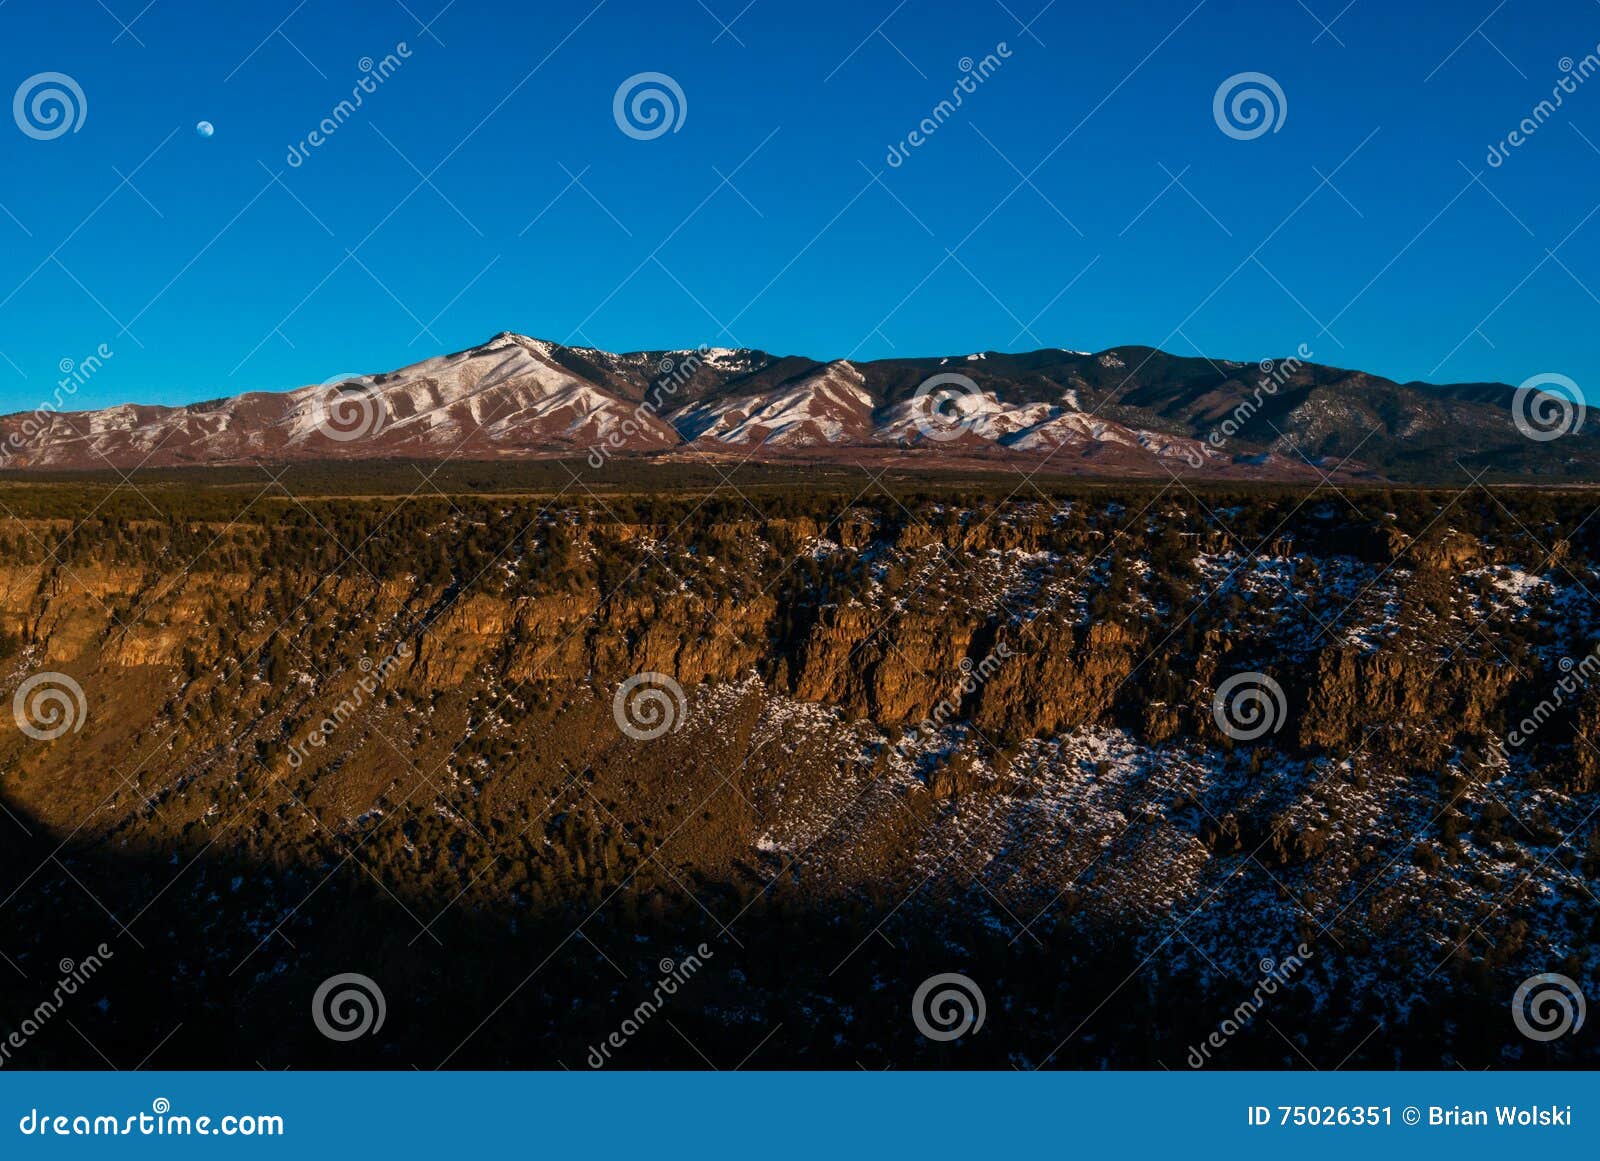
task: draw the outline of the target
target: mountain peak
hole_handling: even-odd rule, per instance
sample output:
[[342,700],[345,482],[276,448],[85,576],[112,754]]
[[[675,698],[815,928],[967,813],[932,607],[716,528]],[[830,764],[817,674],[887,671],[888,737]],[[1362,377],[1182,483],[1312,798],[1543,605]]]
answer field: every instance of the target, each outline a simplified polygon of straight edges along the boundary
[[5,468],[98,469],[359,458],[480,459],[735,454],[743,458],[894,464],[905,467],[1026,470],[1162,478],[1170,475],[1316,482],[1329,462],[1339,477],[1454,480],[1463,464],[1571,480],[1600,480],[1600,433],[1578,429],[1557,443],[1529,439],[1511,421],[1512,388],[1490,383],[1437,388],[1293,360],[1255,364],[1192,358],[1126,343],[1094,354],[1057,348],[1017,354],[988,350],[935,358],[825,361],[743,348],[708,347],[618,354],[502,330],[477,346],[395,369],[282,393],[258,392],[181,407],[122,406],[97,412],[0,418]]

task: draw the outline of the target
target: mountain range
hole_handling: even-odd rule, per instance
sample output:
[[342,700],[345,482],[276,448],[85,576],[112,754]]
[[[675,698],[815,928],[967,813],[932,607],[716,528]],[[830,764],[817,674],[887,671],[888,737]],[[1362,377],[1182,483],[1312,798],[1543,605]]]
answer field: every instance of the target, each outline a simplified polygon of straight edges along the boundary
[[1600,441],[1579,422],[1560,439],[1529,438],[1514,420],[1518,391],[1503,383],[1405,384],[1296,357],[1250,363],[1178,356],[1138,345],[1093,353],[1053,348],[1014,354],[989,351],[948,357],[825,361],[748,349],[707,348],[615,354],[503,332],[478,346],[385,373],[342,376],[286,392],[254,392],[177,407],[131,404],[84,412],[39,411],[0,417],[0,466],[17,469],[88,470],[387,458],[484,460],[566,458],[748,459],[767,462],[851,462],[926,467],[1041,466],[1063,474],[1251,479],[1458,481],[1469,471],[1573,482],[1600,479]]

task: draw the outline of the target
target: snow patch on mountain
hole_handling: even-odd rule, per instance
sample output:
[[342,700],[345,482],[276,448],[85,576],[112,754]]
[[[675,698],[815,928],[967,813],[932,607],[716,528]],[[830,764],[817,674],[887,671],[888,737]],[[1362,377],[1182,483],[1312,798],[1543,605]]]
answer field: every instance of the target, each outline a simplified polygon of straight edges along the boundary
[[710,440],[737,445],[757,444],[792,447],[862,442],[871,435],[872,398],[858,369],[847,361],[838,360],[775,392],[700,402],[676,411],[669,419],[686,441]]

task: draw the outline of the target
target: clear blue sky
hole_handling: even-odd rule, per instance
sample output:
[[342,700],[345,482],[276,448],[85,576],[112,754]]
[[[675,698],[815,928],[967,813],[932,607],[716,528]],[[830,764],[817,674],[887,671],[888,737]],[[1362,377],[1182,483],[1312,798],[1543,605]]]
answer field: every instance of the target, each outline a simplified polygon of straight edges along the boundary
[[[186,401],[399,366],[507,330],[613,349],[737,344],[828,358],[1140,343],[1245,360],[1310,347],[1318,360],[1408,379],[1512,381],[1555,370],[1583,383],[1600,378],[1600,75],[1584,83],[1496,169],[1485,157],[1557,85],[1562,57],[1580,61],[1600,44],[1600,6],[1592,0],[1303,0],[1131,0],[1125,3],[1029,0],[604,1],[396,0],[7,0],[0,8],[3,96],[42,71],[72,76],[88,103],[79,131],[43,141],[0,119],[0,410],[26,409],[51,396],[62,359],[80,362],[104,342],[114,354],[67,406]],[[1241,71],[1270,74],[1287,98],[1280,129],[1249,141],[1224,135],[1212,116],[1218,85]],[[650,70],[673,77],[688,107],[678,131],[640,141],[618,129],[612,98],[626,77]],[[980,59],[1004,41],[1011,55],[897,168],[885,157],[957,84],[962,57]],[[297,168],[286,156],[357,85],[362,57],[380,59],[404,41],[411,55]]]

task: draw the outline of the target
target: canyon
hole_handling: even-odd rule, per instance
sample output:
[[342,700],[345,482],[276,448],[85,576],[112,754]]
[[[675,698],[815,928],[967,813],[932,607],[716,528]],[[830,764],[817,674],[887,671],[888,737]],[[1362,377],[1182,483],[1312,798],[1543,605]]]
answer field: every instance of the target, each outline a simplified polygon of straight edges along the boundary
[[[1305,947],[1305,964],[1267,1013],[1211,1060],[1216,1067],[1531,1065],[1590,1059],[1585,1039],[1534,1044],[1515,1035],[1505,1003],[1519,979],[1553,970],[1593,987],[1600,701],[1592,688],[1597,546],[1583,492],[1181,488],[1168,485],[1062,485],[1028,499],[949,487],[830,495],[776,487],[747,494],[377,497],[272,495],[254,504],[189,483],[154,492],[165,518],[132,518],[13,487],[0,537],[0,653],[13,715],[0,721],[0,796],[16,832],[4,858],[5,953],[27,977],[0,986],[15,1007],[48,964],[106,941],[117,950],[73,1024],[113,1061],[207,1066],[572,1067],[636,1004],[637,983],[703,943],[715,952],[669,1012],[618,1055],[617,1067],[732,1065],[764,1044],[768,1066],[1177,1067],[1271,963]],[[390,1010],[383,1037],[331,1044],[304,1014],[316,980],[358,970],[383,984]],[[979,982],[990,1006],[983,1032],[946,1044],[921,1038],[906,1011],[918,981],[951,970]],[[66,1026],[35,1042],[36,1063],[88,1065],[96,1055]],[[32,680],[69,690],[51,717]]]

